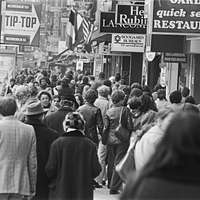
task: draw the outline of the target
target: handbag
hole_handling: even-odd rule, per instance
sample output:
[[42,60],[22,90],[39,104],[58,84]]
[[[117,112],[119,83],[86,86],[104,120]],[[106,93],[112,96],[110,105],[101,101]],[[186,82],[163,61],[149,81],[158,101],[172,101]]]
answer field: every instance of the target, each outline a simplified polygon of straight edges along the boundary
[[115,134],[118,139],[122,142],[126,142],[129,141],[130,137],[130,131],[126,128],[122,126],[122,117],[124,109],[124,108],[123,106],[120,113],[119,124],[115,130]]

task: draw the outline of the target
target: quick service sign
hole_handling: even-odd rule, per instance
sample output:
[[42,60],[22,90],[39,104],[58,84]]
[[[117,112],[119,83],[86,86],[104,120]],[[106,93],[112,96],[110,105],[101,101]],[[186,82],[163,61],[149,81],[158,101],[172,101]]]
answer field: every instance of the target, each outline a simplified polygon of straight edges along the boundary
[[151,15],[150,19],[153,19],[152,24],[150,26],[152,30],[151,32],[154,34],[160,34],[187,35],[199,35],[200,33],[200,0],[154,0],[153,2],[153,6],[151,11],[152,17]]
[[139,34],[112,34],[112,40],[111,47],[111,51],[115,51],[130,52],[144,52],[145,42],[145,35]]
[[16,2],[11,2],[3,1],[2,4],[2,29],[3,43],[10,44],[17,44],[24,45],[39,46],[40,27],[41,13],[41,4],[26,3]]

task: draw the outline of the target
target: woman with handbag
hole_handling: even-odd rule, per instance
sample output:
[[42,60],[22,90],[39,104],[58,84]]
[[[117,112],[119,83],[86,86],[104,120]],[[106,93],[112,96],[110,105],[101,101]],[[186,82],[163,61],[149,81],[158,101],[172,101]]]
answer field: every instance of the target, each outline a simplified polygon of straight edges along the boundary
[[115,170],[115,166],[119,163],[126,153],[127,150],[129,145],[130,136],[132,129],[132,122],[131,118],[130,111],[128,108],[123,106],[125,95],[123,91],[119,90],[118,90],[114,92],[113,93],[111,97],[113,105],[108,111],[107,111],[105,119],[105,125],[104,132],[102,137],[103,143],[107,145],[108,155],[108,185],[110,189],[110,194],[118,194],[120,188],[122,184],[122,181],[119,176]]

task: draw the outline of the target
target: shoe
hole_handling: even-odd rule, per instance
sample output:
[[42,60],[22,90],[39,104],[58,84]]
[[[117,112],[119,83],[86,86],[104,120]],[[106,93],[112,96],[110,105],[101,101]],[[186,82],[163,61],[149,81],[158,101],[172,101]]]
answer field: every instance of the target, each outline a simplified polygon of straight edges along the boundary
[[118,194],[120,194],[119,191],[115,190],[113,190],[111,189],[109,193],[109,194],[113,195]]

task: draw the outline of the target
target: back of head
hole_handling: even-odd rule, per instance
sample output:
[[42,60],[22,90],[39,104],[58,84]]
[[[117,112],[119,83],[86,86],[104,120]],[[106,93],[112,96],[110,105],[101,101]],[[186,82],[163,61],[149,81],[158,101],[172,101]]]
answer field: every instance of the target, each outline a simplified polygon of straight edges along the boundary
[[196,102],[193,96],[187,96],[185,100],[185,104],[186,103],[194,104],[195,106]]
[[152,100],[150,96],[146,94],[143,94],[141,97],[141,112],[145,112],[144,113],[152,109],[153,106],[151,105],[153,104]]
[[125,93],[121,90],[116,90],[112,93],[111,97],[113,104],[117,104],[122,101],[123,101],[125,97]]
[[86,91],[84,98],[85,97],[86,102],[87,102],[91,104],[93,104],[98,97],[98,94],[96,90],[90,89],[88,91],[87,89],[87,93]]
[[15,113],[17,109],[17,105],[15,99],[11,97],[1,97],[0,100],[0,114],[4,116],[13,116]]
[[141,98],[137,97],[131,97],[133,98],[129,99],[128,103],[129,107],[133,110],[135,109],[139,109],[141,106]]
[[143,89],[140,83],[136,82],[135,82],[131,84],[131,89],[136,88],[140,89],[141,91]]
[[189,96],[190,90],[188,87],[184,87],[182,90],[181,95],[182,93],[182,97],[186,97]]
[[99,96],[101,96],[107,98],[110,93],[110,88],[107,86],[103,85],[101,86],[97,89]]
[[138,97],[142,96],[143,93],[142,90],[137,88],[133,88],[130,93],[130,97]]
[[182,112],[175,114],[168,126],[166,130],[166,132],[162,142],[162,144],[166,146],[171,153],[171,163],[177,163],[180,165],[190,164],[190,161],[195,161],[196,159],[200,160],[200,153],[199,155],[200,149],[200,115],[193,112],[188,112],[184,111],[186,112]]
[[89,82],[89,78],[86,76],[84,76],[82,80],[83,84],[88,84]]
[[171,103],[173,104],[174,103],[179,104],[177,103],[181,103],[182,99],[181,92],[177,90],[173,92],[172,92],[169,97]]
[[84,127],[85,123],[83,118],[81,114],[77,112],[71,112],[67,114],[64,121],[63,120],[63,125],[64,131],[67,131],[68,128],[72,128],[75,129],[82,131],[80,130],[84,130]]
[[184,103],[183,105],[183,109],[182,110],[187,112],[191,112],[194,113],[199,114],[200,112],[199,108],[195,105],[190,103]]

